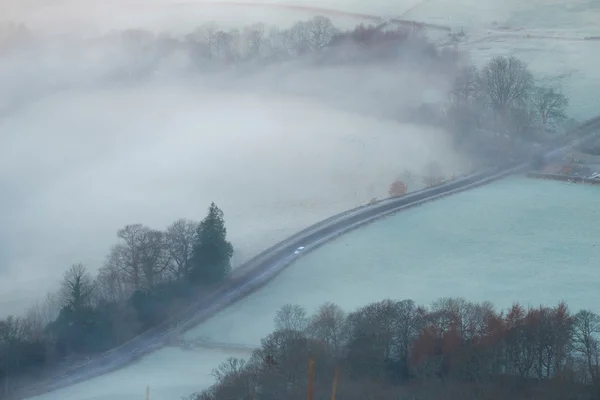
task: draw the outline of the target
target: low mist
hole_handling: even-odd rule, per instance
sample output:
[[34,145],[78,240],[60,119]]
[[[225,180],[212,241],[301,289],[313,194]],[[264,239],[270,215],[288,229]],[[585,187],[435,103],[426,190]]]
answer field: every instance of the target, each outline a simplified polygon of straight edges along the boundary
[[[448,175],[466,171],[468,162],[455,150],[445,130],[408,122],[404,117],[423,104],[445,99],[453,75],[419,62],[419,52],[403,61],[360,62],[339,60],[301,60],[198,72],[185,54],[175,51],[150,74],[130,74],[144,62],[119,41],[99,40],[93,28],[84,40],[80,24],[71,36],[44,36],[33,45],[13,45],[0,61],[0,92],[10,94],[0,101],[0,180],[4,194],[0,202],[0,267],[3,274],[0,298],[4,314],[19,312],[57,285],[62,274],[72,263],[81,262],[94,271],[101,266],[119,228],[131,223],[141,223],[160,229],[179,217],[201,220],[212,200],[224,211],[230,239],[235,247],[235,265],[296,231],[330,215],[368,202],[372,197],[386,198],[390,183],[408,170],[419,176],[434,162]],[[156,28],[154,34],[176,34]],[[417,189],[420,184],[417,178],[410,188]],[[63,34],[71,25],[62,25]]]

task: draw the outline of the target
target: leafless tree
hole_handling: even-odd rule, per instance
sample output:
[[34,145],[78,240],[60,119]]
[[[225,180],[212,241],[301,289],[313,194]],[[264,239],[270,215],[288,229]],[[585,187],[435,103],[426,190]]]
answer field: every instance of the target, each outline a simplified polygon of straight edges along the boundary
[[336,29],[329,18],[321,16],[317,16],[305,23],[303,29],[303,34],[306,41],[313,51],[318,51],[326,47],[331,43],[332,39],[336,33]]
[[276,329],[277,330],[304,332],[308,325],[308,320],[306,311],[298,305],[287,304],[277,311],[274,321]]
[[148,230],[145,234],[144,241],[142,248],[142,269],[144,277],[144,285],[146,289],[150,289],[163,280],[164,274],[168,267],[170,262],[170,258],[164,236],[163,232],[156,230]]
[[125,268],[121,263],[119,247],[113,247],[107,258],[104,266],[99,269],[96,279],[96,291],[99,298],[111,302],[116,302],[127,299],[133,291],[124,278],[125,274],[122,272]]
[[218,29],[215,23],[207,23],[198,27],[191,33],[186,36],[184,41],[190,53],[191,58],[199,67],[204,65],[208,60],[212,60],[214,57],[214,52]]
[[399,356],[398,337],[398,309],[397,302],[390,300],[384,300],[379,302],[370,304],[348,315],[349,338],[348,357],[354,372],[375,378],[385,373],[387,361],[394,359]]
[[160,281],[169,264],[169,258],[163,233],[159,231],[153,230],[140,224],[129,225],[118,231],[117,236],[123,241],[113,248],[109,258],[119,269],[119,273],[123,273],[125,278],[131,283],[134,290],[145,289],[151,288]]
[[295,56],[303,54],[307,52],[310,48],[308,41],[308,36],[306,24],[305,22],[298,21],[291,28],[283,32],[283,41],[290,55]]
[[451,91],[452,100],[457,105],[466,105],[472,103],[477,98],[480,93],[480,81],[479,72],[475,66],[468,66],[461,69],[455,79]]
[[87,306],[90,306],[92,301],[93,293],[95,289],[94,283],[91,275],[83,264],[79,263],[80,264],[74,264],[70,269],[65,272],[61,285],[61,305],[75,311]]
[[440,298],[432,303],[430,315],[438,333],[441,334],[450,330],[451,326],[455,325],[463,338],[468,328],[468,324],[471,317],[471,312],[474,307],[474,305],[463,298]]
[[241,36],[239,30],[233,30],[228,32],[222,31],[217,31],[214,38],[213,51],[214,55],[225,62],[235,62],[239,59],[241,50],[240,47]]
[[213,377],[218,381],[224,380],[224,379],[235,375],[239,375],[243,371],[246,364],[246,360],[230,357],[226,361],[222,363],[215,369],[212,372]]
[[346,342],[347,338],[346,313],[339,306],[333,303],[326,303],[320,307],[310,319],[307,330],[312,337],[318,340],[321,340],[326,343],[328,347],[332,349],[335,358],[340,358],[342,354],[342,349]]
[[214,55],[215,44],[217,40],[217,36],[219,31],[217,25],[213,22],[204,24],[195,30],[193,34],[197,41],[204,44],[205,53],[203,54],[207,59],[212,59]]
[[252,60],[264,58],[268,53],[270,45],[266,33],[266,26],[261,23],[254,24],[244,29],[243,34],[245,52],[245,57]]
[[270,57],[273,61],[284,60],[288,58],[292,53],[289,44],[289,35],[287,30],[281,30],[276,27],[274,27],[269,30],[268,37],[271,47],[271,53]]
[[545,128],[549,125],[555,125],[562,122],[567,118],[566,113],[566,109],[569,103],[568,99],[561,93],[553,88],[545,87],[536,87],[532,99],[532,103],[540,118],[542,124]]
[[252,394],[255,389],[255,382],[254,375],[244,360],[236,358],[229,358],[215,369],[212,373],[218,383],[213,388],[214,395],[213,399],[241,399],[246,398]]
[[38,338],[42,336],[45,328],[50,323],[56,320],[59,314],[61,307],[59,295],[56,293],[48,293],[44,299],[44,300],[36,302],[34,305],[27,310],[25,320],[26,320],[32,334]]
[[494,57],[481,71],[481,81],[482,89],[487,96],[491,107],[497,112],[501,114],[505,113],[512,107],[523,106],[529,100],[533,86],[533,76],[524,62],[514,57]]
[[396,323],[395,327],[397,334],[397,345],[400,358],[405,365],[408,365],[412,343],[418,336],[422,330],[425,324],[425,311],[423,308],[419,307],[411,300],[403,300],[395,303],[396,315]]
[[180,279],[186,276],[188,272],[189,261],[192,255],[194,242],[198,226],[198,222],[184,219],[179,219],[167,227],[165,234],[165,238],[167,250],[170,256],[171,262],[169,268],[176,279]]
[[574,316],[573,343],[573,350],[584,359],[588,374],[591,381],[596,384],[598,383],[600,363],[600,349],[599,345],[600,331],[600,316],[588,310],[581,310]]

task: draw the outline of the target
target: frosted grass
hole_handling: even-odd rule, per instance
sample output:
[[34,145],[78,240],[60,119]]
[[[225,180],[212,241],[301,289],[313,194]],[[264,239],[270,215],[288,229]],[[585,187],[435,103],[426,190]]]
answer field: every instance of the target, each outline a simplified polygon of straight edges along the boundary
[[229,357],[247,357],[247,353],[217,350],[184,350],[177,348],[165,348],[143,358],[135,364],[135,368],[126,368],[52,392],[30,398],[32,400],[145,400],[146,387],[150,385],[150,400],[178,400],[198,390],[199,387],[208,387],[215,381],[210,372]]

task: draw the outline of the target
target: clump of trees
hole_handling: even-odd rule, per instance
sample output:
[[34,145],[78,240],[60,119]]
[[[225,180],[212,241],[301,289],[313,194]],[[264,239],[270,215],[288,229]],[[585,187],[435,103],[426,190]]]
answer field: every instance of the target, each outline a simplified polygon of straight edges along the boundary
[[275,332],[264,338],[249,360],[229,359],[213,372],[217,382],[209,389],[191,396],[190,400],[253,399],[302,399],[307,396],[309,359],[314,368],[314,398],[330,398],[334,375],[338,375],[337,396],[341,399],[394,398],[426,399],[464,399],[466,393],[473,399],[595,399],[599,394],[600,348],[600,316],[585,309],[573,315],[563,302],[552,308],[543,306],[528,309],[517,303],[507,310],[498,312],[490,302],[476,303],[460,298],[441,298],[428,307],[416,305],[412,300],[383,300],[347,313],[333,303],[324,304],[311,316],[298,305],[286,305],[275,315]]
[[473,66],[465,66],[460,69],[454,81],[449,102],[446,106],[444,122],[451,127],[459,144],[479,154],[481,159],[487,159],[495,162],[519,154],[530,149],[523,144],[544,141],[552,137],[548,133],[560,131],[568,120],[566,112],[569,102],[565,95],[555,88],[537,84],[532,73],[524,62],[515,57],[498,56],[492,59],[480,69]]
[[0,386],[5,394],[19,388],[26,374],[31,379],[44,376],[46,371],[69,366],[96,354],[120,345],[146,330],[159,325],[191,301],[206,293],[214,285],[225,279],[231,270],[232,244],[228,241],[223,212],[212,202],[205,218],[199,222],[183,219],[176,220],[163,231],[153,229],[141,224],[129,224],[117,232],[118,243],[111,248],[105,263],[94,278],[84,264],[75,264],[65,272],[58,293],[48,295],[45,300],[34,307],[22,318],[12,316],[0,321]]

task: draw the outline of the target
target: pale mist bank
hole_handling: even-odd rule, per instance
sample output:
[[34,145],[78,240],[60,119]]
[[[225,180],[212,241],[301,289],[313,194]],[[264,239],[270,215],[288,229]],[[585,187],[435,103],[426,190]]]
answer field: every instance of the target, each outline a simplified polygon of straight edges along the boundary
[[447,134],[441,130],[399,121],[402,112],[445,97],[451,77],[429,71],[415,63],[371,63],[319,65],[311,62],[295,62],[201,74],[194,73],[188,58],[176,52],[149,76],[137,79],[113,79],[114,73],[136,61],[124,48],[111,44],[51,38],[34,48],[18,49],[0,62],[0,88],[13,95],[5,100],[0,122],[0,181],[6,194],[0,205],[1,268],[4,278],[0,286],[0,300],[4,314],[19,312],[57,285],[62,274],[72,263],[83,262],[92,270],[101,267],[111,245],[116,242],[116,231],[129,223],[141,223],[161,229],[177,218],[202,219],[211,200],[224,210],[230,239],[234,242],[236,265],[296,231],[330,215],[368,202],[373,197],[386,197],[390,183],[407,170],[422,175],[432,162],[438,163],[447,175],[464,172],[469,163],[454,150]]

